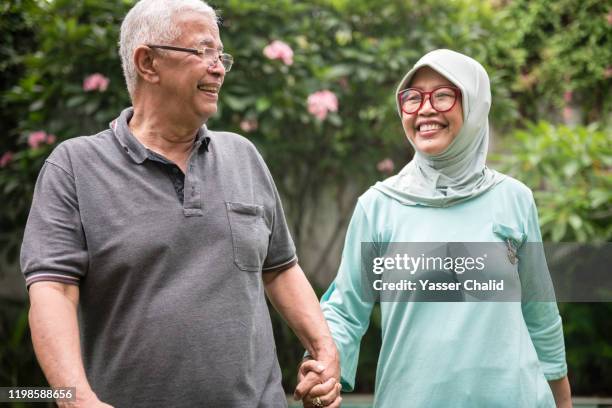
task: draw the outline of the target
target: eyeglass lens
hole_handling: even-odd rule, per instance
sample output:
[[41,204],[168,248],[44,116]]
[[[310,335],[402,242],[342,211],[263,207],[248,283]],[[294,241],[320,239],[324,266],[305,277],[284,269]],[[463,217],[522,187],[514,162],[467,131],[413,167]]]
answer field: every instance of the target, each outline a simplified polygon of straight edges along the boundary
[[421,107],[425,95],[429,94],[430,103],[434,110],[441,112],[450,110],[455,103],[456,95],[452,88],[439,88],[430,93],[424,93],[415,89],[406,89],[401,96],[402,109],[407,113],[414,113]]
[[223,53],[219,54],[219,51],[213,48],[204,48],[203,53],[205,59],[211,63],[211,65],[216,64],[220,58],[221,62],[225,69],[225,71],[230,71],[233,64],[233,58],[231,55]]

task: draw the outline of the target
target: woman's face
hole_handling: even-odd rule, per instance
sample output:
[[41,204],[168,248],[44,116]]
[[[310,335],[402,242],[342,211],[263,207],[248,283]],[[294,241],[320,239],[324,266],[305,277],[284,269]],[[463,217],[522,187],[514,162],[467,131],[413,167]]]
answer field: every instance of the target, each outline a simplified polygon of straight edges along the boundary
[[[451,110],[441,113],[432,108],[429,96],[426,96],[421,108],[415,113],[411,114],[402,113],[402,122],[406,135],[413,143],[417,150],[428,155],[435,155],[443,152],[451,143],[459,132],[463,123],[462,99],[459,97]],[[455,87],[450,81],[429,67],[422,67],[416,72],[411,81],[409,87],[418,89],[425,92],[429,92],[441,86],[448,86]]]

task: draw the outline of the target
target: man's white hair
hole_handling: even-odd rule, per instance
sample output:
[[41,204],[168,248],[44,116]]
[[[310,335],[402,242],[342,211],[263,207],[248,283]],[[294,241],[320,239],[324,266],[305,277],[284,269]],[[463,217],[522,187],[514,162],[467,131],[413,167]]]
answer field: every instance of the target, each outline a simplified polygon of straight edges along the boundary
[[127,14],[122,23],[120,32],[119,53],[121,58],[122,66],[129,94],[132,98],[137,82],[137,73],[133,58],[134,50],[139,46],[145,44],[169,44],[181,35],[181,30],[175,23],[173,17],[180,12],[191,11],[204,14],[211,18],[211,24],[218,24],[218,18],[213,8],[201,0],[139,0]]

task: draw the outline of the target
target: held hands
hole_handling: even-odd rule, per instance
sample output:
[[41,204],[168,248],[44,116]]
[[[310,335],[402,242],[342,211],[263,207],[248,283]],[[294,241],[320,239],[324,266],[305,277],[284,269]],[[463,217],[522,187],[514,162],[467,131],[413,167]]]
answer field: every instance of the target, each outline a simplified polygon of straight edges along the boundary
[[335,408],[339,407],[342,400],[340,396],[341,386],[339,382],[340,376],[340,370],[338,358],[333,358],[330,360],[315,360],[311,359],[303,361],[298,370],[298,383],[294,395],[294,400],[302,400],[304,408],[315,408],[326,407]]

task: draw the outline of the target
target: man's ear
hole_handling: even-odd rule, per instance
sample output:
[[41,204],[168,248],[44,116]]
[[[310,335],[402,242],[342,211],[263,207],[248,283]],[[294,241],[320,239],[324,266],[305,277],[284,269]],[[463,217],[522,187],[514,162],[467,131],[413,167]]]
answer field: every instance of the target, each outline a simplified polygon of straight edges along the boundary
[[141,45],[135,49],[133,54],[134,64],[137,71],[142,80],[151,83],[158,83],[160,79],[158,72],[158,64],[154,57],[153,51],[148,47]]

